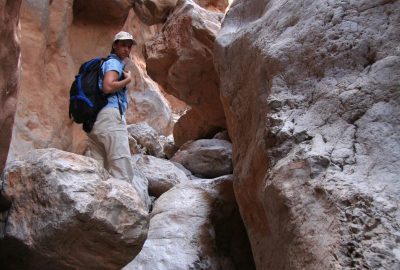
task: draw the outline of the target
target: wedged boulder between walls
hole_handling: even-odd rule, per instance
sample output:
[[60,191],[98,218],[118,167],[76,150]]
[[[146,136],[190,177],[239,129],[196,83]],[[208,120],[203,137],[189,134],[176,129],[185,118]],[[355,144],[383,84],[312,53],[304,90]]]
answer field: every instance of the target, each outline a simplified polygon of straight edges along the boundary
[[152,25],[162,23],[166,21],[176,6],[181,2],[194,2],[203,8],[211,11],[220,12],[224,12],[228,5],[228,0],[197,0],[193,1],[189,0],[180,1],[176,0],[148,0],[144,1],[138,0],[132,0],[132,6],[135,12],[142,22],[148,25]]
[[213,178],[233,173],[232,156],[232,145],[229,141],[217,139],[201,139],[201,140],[186,142],[170,160],[182,164],[187,169],[192,172],[193,175],[206,178]]
[[232,174],[214,179],[198,179],[179,184],[162,195],[156,202],[151,217],[148,237],[142,250],[134,260],[126,266],[123,270],[146,270],[151,269],[174,270],[203,269],[213,270],[222,269],[226,270],[241,269],[251,270],[255,268],[246,232],[240,216],[233,191]]
[[0,250],[0,269],[118,269],[133,259],[140,250],[146,238],[148,227],[148,212],[135,188],[129,183],[112,178],[93,159],[54,149],[43,149],[30,152],[22,159],[12,162],[6,168],[2,184],[3,191],[12,201],[12,205],[8,212],[1,213]]
[[224,111],[220,100],[219,83],[219,77],[214,66],[214,41],[220,29],[222,19],[224,14],[220,12],[213,12],[203,8],[195,2],[187,0],[178,2],[169,15],[168,19],[159,33],[145,44],[145,53],[146,69],[150,77],[162,86],[163,90],[181,100],[191,107],[186,116],[179,119],[178,124],[174,126],[174,135],[176,144],[180,146],[187,141],[201,138],[205,135],[214,135],[218,130],[226,127]]

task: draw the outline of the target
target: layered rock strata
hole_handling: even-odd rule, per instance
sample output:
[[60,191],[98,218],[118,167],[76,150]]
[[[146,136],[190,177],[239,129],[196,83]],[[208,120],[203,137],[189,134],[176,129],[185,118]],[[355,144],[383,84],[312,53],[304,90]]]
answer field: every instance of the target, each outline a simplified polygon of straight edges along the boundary
[[399,1],[257,1],[237,0],[230,7],[217,40],[216,56],[221,85],[221,96],[233,145],[233,161],[235,165],[235,193],[249,234],[257,269],[341,269],[345,268],[368,269],[396,269],[400,267],[398,242],[400,213],[398,208],[400,191],[398,178],[400,165],[400,105],[400,38]]

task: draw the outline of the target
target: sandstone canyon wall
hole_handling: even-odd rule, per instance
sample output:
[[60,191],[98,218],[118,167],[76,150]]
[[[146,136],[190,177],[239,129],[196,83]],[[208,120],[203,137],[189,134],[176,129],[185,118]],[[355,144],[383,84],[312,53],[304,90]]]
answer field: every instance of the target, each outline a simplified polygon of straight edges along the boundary
[[236,0],[228,11],[217,39],[216,65],[220,75],[221,97],[233,146],[233,155],[236,196],[249,234],[257,269],[398,269],[400,265],[399,233],[400,163],[400,14],[400,1],[320,1]]
[[[159,6],[158,11],[149,18],[148,13],[138,16],[150,23],[161,20],[157,16],[164,17],[169,14],[159,34],[147,42],[145,58],[149,75],[162,86],[165,91],[188,104],[191,108],[184,116],[180,118],[174,128],[174,135],[175,143],[180,146],[187,141],[211,136],[221,129],[225,128],[225,117],[219,97],[219,79],[213,64],[213,58],[214,40],[220,28],[223,12],[215,7],[219,5],[222,10],[227,7],[228,1],[188,1],[170,1],[169,5]],[[147,11],[145,4],[142,8],[135,7],[140,12]]]
[[[400,0],[318,1],[236,0],[224,18],[227,1],[201,0],[114,0],[110,1],[80,0],[23,0],[21,8],[22,51],[22,71],[21,88],[9,160],[30,149],[52,147],[82,153],[85,148],[83,131],[68,119],[68,94],[71,81],[81,63],[91,57],[108,54],[113,35],[122,29],[132,32],[138,41],[128,65],[134,76],[129,96],[131,105],[127,115],[129,123],[145,121],[160,134],[169,135],[172,128],[171,108],[160,92],[164,91],[185,102],[167,96],[175,111],[185,111],[187,103],[191,107],[174,127],[175,142],[193,156],[200,153],[190,150],[186,141],[210,136],[227,126],[232,145],[232,160],[225,158],[233,172],[228,181],[217,179],[193,179],[202,174],[194,168],[210,169],[216,163],[206,166],[215,147],[207,148],[198,159],[174,157],[184,166],[163,160],[182,175],[182,183],[152,194],[158,196],[153,212],[147,217],[147,205],[134,187],[111,178],[89,158],[53,149],[33,151],[27,159],[13,162],[2,181],[8,196],[15,199],[8,226],[1,226],[12,242],[0,241],[0,264],[15,254],[8,248],[11,244],[30,255],[22,260],[16,255],[13,262],[25,266],[39,258],[42,269],[58,267],[87,269],[120,268],[131,260],[126,269],[155,268],[157,264],[172,269],[254,269],[245,240],[232,238],[235,230],[225,230],[233,216],[242,237],[243,233],[231,187],[233,178],[234,191],[249,237],[257,269],[400,269],[400,182],[400,27]],[[4,62],[1,85],[1,155],[8,147],[18,81],[19,50],[16,35],[20,1],[0,1],[4,20],[1,32],[9,44],[2,43],[0,57]],[[133,156],[137,181],[143,190],[157,181],[172,180],[166,167],[141,169]],[[83,236],[76,240],[85,252],[77,252],[72,244],[59,252],[53,252],[77,235]],[[98,264],[89,262],[100,253]],[[149,225],[149,241],[143,243]],[[138,160],[158,160],[141,156]],[[95,224],[100,231],[88,230]],[[6,221],[2,212],[0,223]],[[49,236],[44,227],[51,228]]]
[[157,26],[149,27],[139,22],[132,11],[130,1],[106,1],[60,0],[46,1],[24,0],[21,7],[21,37],[22,73],[20,92],[9,157],[9,161],[32,149],[53,147],[78,153],[83,153],[86,147],[85,135],[80,126],[73,124],[68,117],[69,88],[80,64],[96,56],[105,56],[109,53],[113,36],[122,29],[133,32],[137,39],[138,45],[131,55],[132,61],[129,65],[135,80],[130,86],[130,106],[127,115],[128,124],[145,120],[161,134],[167,135],[172,132],[173,121],[170,106],[162,95],[158,85],[147,76],[142,54],[143,43],[157,32]]
[[2,42],[0,42],[0,60],[2,64],[0,75],[0,159],[0,173],[3,169],[7,158],[11,137],[17,101],[17,91],[19,86],[20,72],[20,58],[19,35],[19,11],[21,3],[21,0],[0,0],[1,19],[0,34],[2,38]]

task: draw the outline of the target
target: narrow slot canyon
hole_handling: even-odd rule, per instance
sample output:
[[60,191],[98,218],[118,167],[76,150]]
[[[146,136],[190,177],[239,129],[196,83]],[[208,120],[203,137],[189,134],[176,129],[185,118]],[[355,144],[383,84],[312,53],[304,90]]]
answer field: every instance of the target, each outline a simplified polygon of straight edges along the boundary
[[[0,269],[41,269],[208,270],[399,269],[400,265],[400,16],[400,1],[361,1],[197,0],[0,0],[1,20],[0,59],[2,63],[0,75]],[[129,182],[115,177],[106,161],[102,166],[94,157],[88,134],[69,117],[70,89],[81,64],[95,57],[105,57],[114,51],[116,34],[121,31],[130,33],[134,41],[128,58],[123,59],[125,71],[130,72],[131,80],[127,86],[128,109],[120,117],[125,119],[130,152],[128,166],[134,170]]]

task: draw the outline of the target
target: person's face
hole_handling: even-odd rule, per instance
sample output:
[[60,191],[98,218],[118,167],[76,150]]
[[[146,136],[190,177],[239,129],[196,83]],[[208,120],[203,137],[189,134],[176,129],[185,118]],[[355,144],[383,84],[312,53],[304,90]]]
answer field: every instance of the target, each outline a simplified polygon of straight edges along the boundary
[[115,54],[121,59],[125,59],[123,58],[129,57],[133,42],[129,40],[118,40],[113,44],[113,48],[115,52]]

